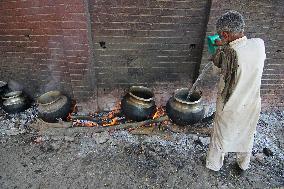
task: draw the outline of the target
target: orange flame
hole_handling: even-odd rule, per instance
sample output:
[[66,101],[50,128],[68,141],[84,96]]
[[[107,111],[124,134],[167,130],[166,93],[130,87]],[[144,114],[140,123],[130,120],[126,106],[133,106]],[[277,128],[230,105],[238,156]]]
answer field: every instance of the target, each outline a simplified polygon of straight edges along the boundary
[[118,114],[120,112],[121,102],[117,103],[112,111],[108,113],[108,115],[103,118],[106,119],[111,119],[111,122],[109,123],[103,123],[103,126],[112,126],[118,124],[119,119],[117,118],[119,117],[115,117],[117,113]]
[[76,103],[76,101],[72,101],[72,106],[71,110],[68,115],[66,119],[67,121],[71,121],[73,119],[71,117],[72,113],[79,111],[78,110]]
[[104,123],[103,126],[112,126],[117,124],[118,120],[118,118],[116,117],[112,119],[111,123]]
[[156,119],[164,115],[165,115],[165,111],[163,107],[158,107],[157,106],[156,111],[152,119]]
[[85,121],[83,122],[79,120],[76,120],[75,125],[83,127],[92,127],[97,126],[99,125],[95,122],[91,121]]
[[[101,120],[106,123],[102,123],[102,126],[111,126],[119,124],[119,117],[117,117],[117,115],[120,111],[121,104],[120,102],[116,104],[113,110],[108,113],[108,114],[101,117]],[[97,122],[85,120],[73,120],[73,125],[75,126],[86,127],[90,127],[99,126],[99,124]],[[78,110],[75,103],[73,109],[72,107],[72,111],[68,116],[67,118],[70,122],[72,119],[72,113]],[[91,113],[90,115],[92,115]],[[110,120],[110,124],[109,122]]]
[[158,118],[159,117],[159,113],[158,110],[157,110],[154,115],[153,118],[154,119]]

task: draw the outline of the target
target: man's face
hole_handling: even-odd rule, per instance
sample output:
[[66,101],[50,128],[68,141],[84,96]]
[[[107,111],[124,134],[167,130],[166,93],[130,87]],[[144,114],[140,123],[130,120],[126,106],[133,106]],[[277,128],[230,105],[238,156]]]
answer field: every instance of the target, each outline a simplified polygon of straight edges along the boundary
[[230,40],[230,36],[231,36],[229,32],[223,31],[222,32],[218,32],[218,36],[219,35],[221,40],[224,42],[229,42]]

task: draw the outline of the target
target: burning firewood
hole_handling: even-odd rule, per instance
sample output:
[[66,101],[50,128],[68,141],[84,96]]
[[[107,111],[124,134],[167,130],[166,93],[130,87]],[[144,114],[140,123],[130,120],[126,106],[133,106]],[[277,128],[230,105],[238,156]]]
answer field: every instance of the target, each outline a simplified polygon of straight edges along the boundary
[[40,131],[40,134],[45,135],[56,135],[56,136],[60,135],[67,136],[72,135],[76,133],[96,133],[113,130],[118,130],[135,128],[154,123],[157,123],[169,120],[168,116],[162,116],[162,117],[155,119],[151,119],[139,122],[125,123],[118,125],[110,126],[106,126],[86,127],[80,127],[60,128],[51,128],[53,129],[48,128],[44,130]]
[[99,126],[98,123],[95,122],[90,120],[84,120],[78,119],[74,121],[73,122],[73,126],[77,126],[90,127]]

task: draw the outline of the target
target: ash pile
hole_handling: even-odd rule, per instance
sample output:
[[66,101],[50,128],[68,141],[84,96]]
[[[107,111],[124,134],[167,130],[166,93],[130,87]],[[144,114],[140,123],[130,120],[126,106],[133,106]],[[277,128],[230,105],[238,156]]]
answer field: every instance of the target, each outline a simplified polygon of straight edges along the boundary
[[36,119],[38,115],[38,113],[36,105],[32,105],[31,107],[22,112],[21,112],[13,114],[6,113],[0,106],[0,134],[3,135],[10,135],[8,136],[21,134],[31,131],[30,124],[31,124],[36,121]]

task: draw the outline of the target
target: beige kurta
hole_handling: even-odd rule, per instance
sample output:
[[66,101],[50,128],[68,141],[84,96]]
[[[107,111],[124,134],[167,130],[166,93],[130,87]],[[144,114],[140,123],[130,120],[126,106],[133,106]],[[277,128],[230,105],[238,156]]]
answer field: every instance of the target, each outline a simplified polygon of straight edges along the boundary
[[238,64],[236,83],[233,93],[225,104],[220,94],[224,86],[224,81],[222,77],[219,84],[219,93],[217,101],[216,115],[214,121],[214,129],[211,137],[211,142],[223,152],[250,152],[253,144],[254,135],[259,117],[261,106],[260,89],[262,72],[263,72],[264,61],[266,57],[264,44],[263,40],[258,38],[248,39],[245,36],[230,43],[230,46],[237,52]]

